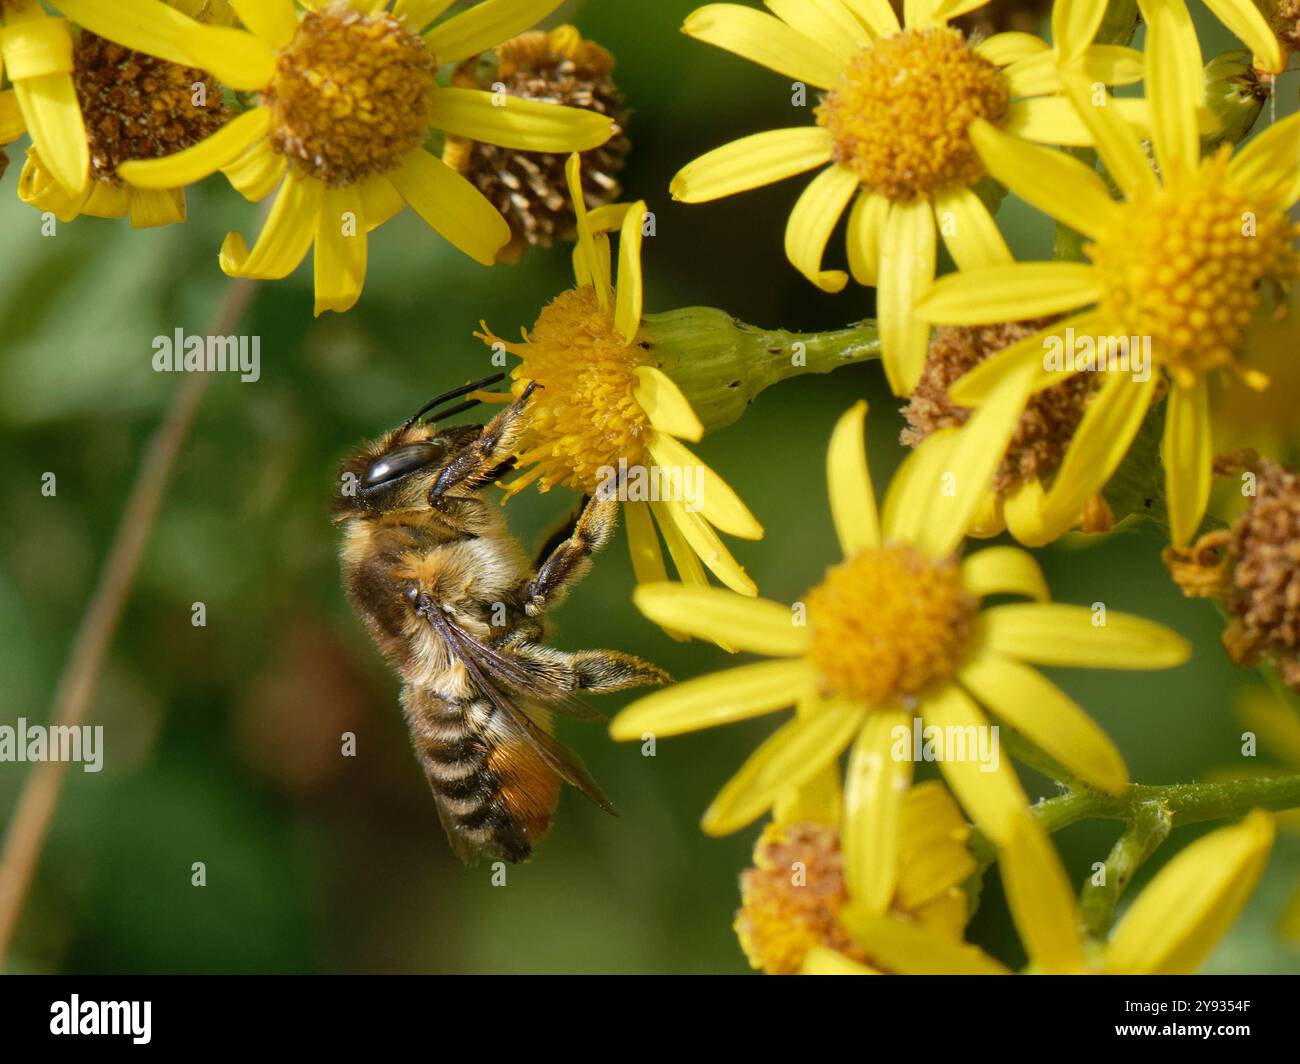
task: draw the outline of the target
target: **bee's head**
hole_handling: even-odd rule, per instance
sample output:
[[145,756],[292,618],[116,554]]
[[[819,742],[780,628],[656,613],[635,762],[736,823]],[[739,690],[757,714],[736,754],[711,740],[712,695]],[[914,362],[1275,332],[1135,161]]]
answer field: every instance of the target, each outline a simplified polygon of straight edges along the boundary
[[[426,507],[429,490],[443,465],[482,433],[482,426],[475,424],[441,428],[434,421],[420,421],[421,417],[477,388],[500,381],[502,374],[454,390],[430,401],[403,424],[347,459],[343,464],[338,481],[335,511],[338,518]],[[445,418],[477,404],[477,400],[468,400],[436,414],[437,418]]]

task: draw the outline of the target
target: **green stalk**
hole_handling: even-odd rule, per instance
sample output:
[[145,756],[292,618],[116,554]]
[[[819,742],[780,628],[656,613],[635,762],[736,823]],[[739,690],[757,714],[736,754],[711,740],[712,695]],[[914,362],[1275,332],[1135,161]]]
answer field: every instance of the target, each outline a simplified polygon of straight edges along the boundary
[[842,329],[816,333],[799,333],[751,326],[716,308],[698,307],[645,315],[637,338],[648,363],[662,369],[681,389],[708,432],[734,423],[758,394],[773,383],[810,373],[826,373],[845,365],[878,359],[882,350],[875,322],[867,321]]

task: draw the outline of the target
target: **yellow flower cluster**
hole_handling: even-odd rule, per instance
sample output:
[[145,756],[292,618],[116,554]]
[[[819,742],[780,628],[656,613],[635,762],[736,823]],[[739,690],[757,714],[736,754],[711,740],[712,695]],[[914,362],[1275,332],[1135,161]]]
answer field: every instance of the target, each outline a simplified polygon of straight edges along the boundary
[[[1284,296],[1300,275],[1291,210],[1300,197],[1300,116],[1228,125],[1207,100],[1199,43],[1184,0],[1055,0],[1046,37],[1020,31],[968,36],[957,24],[985,1],[883,0],[775,0],[706,4],[688,16],[682,31],[822,93],[806,124],[748,135],[685,164],[670,183],[674,199],[700,204],[813,171],[784,228],[788,263],[825,293],[873,288],[884,379],[907,406],[913,450],[877,503],[864,446],[865,402],[842,413],[828,447],[829,510],[842,555],[796,604],[767,600],[720,536],[758,540],[765,530],[738,495],[688,448],[704,436],[687,372],[672,373],[648,336],[641,249],[655,222],[645,200],[618,203],[625,109],[612,80],[614,57],[567,26],[535,31],[559,0],[428,0],[0,0],[0,144],[30,136],[18,194],[61,218],[128,215],[137,227],[184,222],[186,188],[219,172],[250,202],[274,198],[255,242],[229,232],[218,261],[230,277],[284,279],[313,252],[316,313],[348,311],[363,293],[368,234],[407,207],[460,251],[484,266],[571,239],[574,279],[514,341],[479,332],[486,345],[516,358],[508,392],[473,394],[483,402],[533,396],[507,497],[529,487],[620,492],[642,613],[672,634],[764,657],[642,697],[613,720],[613,738],[642,741],[794,709],[723,788],[703,818],[707,833],[730,833],[771,815],[743,881],[737,932],[752,963],[772,972],[996,972],[1005,966],[964,942],[970,880],[996,859],[1034,972],[1170,972],[1195,970],[1250,896],[1274,839],[1271,814],[1220,795],[1221,816],[1243,818],[1185,847],[1112,925],[1118,894],[1076,900],[1040,807],[1033,807],[1009,759],[982,745],[1000,727],[1018,741],[1014,754],[1124,819],[1181,813],[1132,783],[1123,757],[1099,726],[1037,667],[1165,669],[1185,662],[1191,646],[1162,624],[1053,601],[1032,549],[1125,519],[1110,485],[1145,427],[1160,432],[1159,505],[1182,586],[1222,594],[1253,640],[1244,657],[1295,663],[1300,560],[1289,523],[1300,510],[1294,475],[1269,465],[1272,494],[1235,533],[1192,547],[1208,512],[1215,461],[1213,391],[1224,381],[1261,393],[1273,384],[1249,355],[1268,287]],[[1285,69],[1284,46],[1251,0],[1206,0],[1249,51],[1256,86]],[[1018,263],[994,218],[1007,193],[1057,222],[1056,258]],[[676,474],[675,492],[635,491],[645,471]],[[474,62],[487,52],[507,84],[482,87]],[[840,221],[846,220],[843,269],[824,261]],[[1017,541],[964,552],[965,538],[1006,532]],[[934,759],[944,780],[914,781],[915,762]],[[1141,11],[1143,49],[1131,48]],[[680,579],[669,583],[663,545]]]

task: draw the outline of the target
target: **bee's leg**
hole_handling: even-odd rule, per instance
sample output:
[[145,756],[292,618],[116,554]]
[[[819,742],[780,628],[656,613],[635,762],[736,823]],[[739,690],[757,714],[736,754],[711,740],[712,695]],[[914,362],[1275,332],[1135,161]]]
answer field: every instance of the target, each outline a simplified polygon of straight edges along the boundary
[[461,486],[472,490],[484,486],[503,474],[526,426],[526,406],[537,385],[533,382],[526,387],[517,400],[494,417],[475,440],[456,454],[442,467],[429,491],[429,504],[436,504],[452,487]]
[[671,676],[659,667],[626,653],[609,650],[574,651],[566,656],[573,667],[578,689],[593,692],[610,692],[645,686],[653,686],[671,683]]
[[537,616],[553,605],[583,576],[590,565],[590,557],[608,542],[617,524],[618,502],[614,499],[594,499],[588,498],[567,537],[559,541],[537,567],[535,574],[524,589],[525,612],[530,616]]

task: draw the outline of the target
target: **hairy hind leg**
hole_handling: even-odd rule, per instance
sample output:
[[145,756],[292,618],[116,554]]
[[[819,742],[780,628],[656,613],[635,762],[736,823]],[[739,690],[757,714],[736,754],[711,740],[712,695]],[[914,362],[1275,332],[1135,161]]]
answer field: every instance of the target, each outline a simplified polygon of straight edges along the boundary
[[537,569],[524,591],[525,611],[535,617],[557,603],[577,583],[590,567],[590,557],[609,541],[617,524],[618,502],[612,499],[592,499],[588,498],[569,535],[558,543]]

